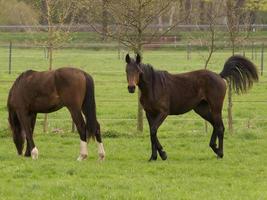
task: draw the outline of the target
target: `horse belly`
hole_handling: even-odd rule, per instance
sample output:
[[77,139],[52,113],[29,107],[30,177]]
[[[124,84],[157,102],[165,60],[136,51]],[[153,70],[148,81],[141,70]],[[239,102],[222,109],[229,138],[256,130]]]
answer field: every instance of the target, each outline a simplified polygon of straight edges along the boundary
[[186,113],[192,110],[199,102],[200,101],[188,101],[186,102],[181,102],[171,103],[169,112],[171,116],[172,115],[177,115]]
[[58,97],[54,97],[49,96],[45,97],[37,97],[33,104],[30,107],[31,110],[38,113],[48,113],[56,111],[60,109],[64,106],[60,100],[60,98]]
[[192,110],[194,108],[192,107],[188,108],[190,107],[184,108],[186,107],[181,108],[183,107],[177,107],[179,108],[170,109],[170,115],[178,115],[186,113]]

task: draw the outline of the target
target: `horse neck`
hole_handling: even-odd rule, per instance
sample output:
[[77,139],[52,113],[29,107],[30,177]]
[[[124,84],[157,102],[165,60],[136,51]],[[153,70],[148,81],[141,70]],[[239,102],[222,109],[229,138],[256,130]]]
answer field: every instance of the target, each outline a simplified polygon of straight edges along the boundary
[[152,78],[154,71],[147,70],[146,67],[149,67],[147,66],[143,64],[142,63],[141,68],[143,71],[143,73],[139,75],[139,81],[138,86],[141,92],[142,96],[153,97],[150,95],[153,95],[153,76]]

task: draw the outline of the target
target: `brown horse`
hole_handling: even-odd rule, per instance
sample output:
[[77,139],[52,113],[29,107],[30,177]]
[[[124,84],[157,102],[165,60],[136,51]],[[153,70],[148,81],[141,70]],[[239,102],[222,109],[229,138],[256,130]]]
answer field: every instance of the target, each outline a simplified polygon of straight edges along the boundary
[[[9,113],[9,121],[13,136],[13,140],[16,146],[18,154],[22,155],[25,139],[26,137],[27,144],[25,156],[30,156],[34,159],[38,159],[38,151],[33,140],[33,134],[37,113],[48,113],[56,111],[65,106],[69,111],[80,135],[80,155],[77,160],[83,160],[88,156],[87,143],[90,137],[96,138],[98,145],[98,151],[100,159],[104,159],[105,154],[101,138],[100,127],[96,117],[96,108],[94,92],[94,82],[91,76],[85,72],[74,68],[61,68],[56,70],[40,72],[29,70],[22,73],[16,80],[10,90],[7,105]],[[82,114],[83,113],[86,119],[86,124]]]
[[[140,102],[145,110],[150,129],[150,134],[152,154],[149,160],[157,160],[157,151],[163,160],[167,159],[167,154],[163,149],[157,137],[157,131],[160,126],[168,115],[177,115],[185,113],[193,109],[199,115],[206,120],[213,126],[213,130],[209,145],[219,158],[223,158],[223,149],[224,127],[222,116],[222,111],[223,103],[226,91],[226,80],[231,83],[233,89],[236,93],[245,92],[253,85],[253,82],[258,80],[257,70],[254,64],[244,57],[236,55],[229,58],[224,65],[223,71],[219,74],[206,70],[199,70],[186,73],[176,74],[171,74],[166,71],[160,71],[154,70],[152,66],[148,64],[142,64],[140,55],[137,55],[135,60],[126,55],[126,70],[128,85],[128,91],[133,94],[137,85],[141,92]],[[219,143],[217,148],[216,141],[217,137]]]

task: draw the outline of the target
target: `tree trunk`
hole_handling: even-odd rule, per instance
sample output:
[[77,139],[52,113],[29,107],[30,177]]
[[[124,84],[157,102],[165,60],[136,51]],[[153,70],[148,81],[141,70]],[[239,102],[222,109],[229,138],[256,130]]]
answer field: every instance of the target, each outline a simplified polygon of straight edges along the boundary
[[[190,13],[191,11],[192,4],[191,0],[185,0],[185,11],[186,13]],[[191,16],[189,15],[187,19],[187,24],[191,24]]]
[[234,132],[233,131],[233,125],[232,110],[232,88],[231,83],[229,80],[228,91],[228,128],[230,133]]
[[49,24],[48,23],[47,18],[47,7],[46,0],[41,0],[41,5],[40,3],[41,10],[40,8],[41,12],[40,19],[40,24],[45,25]]
[[163,25],[162,20],[162,16],[159,16],[158,19],[158,29],[161,33],[163,30]]
[[[140,102],[141,92],[139,88],[138,90],[138,104],[137,119],[137,131],[142,132],[143,132],[143,108]],[[141,57],[142,59],[142,47],[139,43],[138,45],[138,48],[136,53],[138,53]]]
[[201,0],[199,3],[199,13],[200,11],[199,15],[200,25],[206,24],[205,23],[205,12],[206,14],[204,7],[205,9],[204,4],[205,6],[204,2],[205,4],[204,0]]
[[109,0],[102,0],[102,40],[105,41],[106,41],[107,37],[108,27],[108,18],[107,5],[107,1]]
[[[50,4],[49,0],[45,0],[45,4],[47,13],[46,14],[46,18],[48,25],[48,47],[49,63],[49,70],[53,69],[52,68],[53,58],[53,35],[52,20]],[[43,130],[46,134],[48,127],[48,114],[45,114],[43,128]]]
[[[233,123],[232,108],[233,107],[232,100],[232,86],[230,81],[229,80],[228,91],[228,128],[230,133],[233,133]],[[235,53],[235,44],[233,40],[232,42],[232,55],[236,54]]]
[[170,11],[169,20],[169,26],[172,26],[173,24],[173,19],[175,12],[175,7],[173,4]]
[[[142,59],[142,33],[143,35],[142,28],[142,21],[141,16],[142,4],[140,0],[139,1],[139,6],[138,23],[138,28],[137,47],[135,51],[137,51],[134,53],[138,53],[141,57]],[[142,106],[140,102],[141,92],[139,88],[138,91],[138,105],[137,122],[137,131],[142,132],[143,132],[143,110]]]

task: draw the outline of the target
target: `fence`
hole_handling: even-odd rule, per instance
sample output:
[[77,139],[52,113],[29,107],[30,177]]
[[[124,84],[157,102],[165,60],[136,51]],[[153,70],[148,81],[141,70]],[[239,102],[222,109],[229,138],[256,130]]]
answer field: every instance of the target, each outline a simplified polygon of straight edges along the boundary
[[[55,65],[58,66],[68,63],[73,63],[80,67],[82,65],[87,66],[93,59],[97,66],[89,70],[83,67],[95,77],[97,90],[96,91],[106,92],[106,88],[119,90],[128,95],[126,89],[126,84],[124,71],[123,67],[124,63],[124,58],[126,51],[122,49],[116,52],[114,49],[118,48],[117,43],[111,43],[112,50],[109,50],[110,56],[106,56],[106,52],[99,51],[105,59],[95,53],[94,46],[86,45],[66,45],[64,49],[58,51],[55,60]],[[21,72],[29,68],[39,70],[43,70],[47,69],[47,52],[45,47],[20,43],[12,42],[0,45],[0,83],[1,105],[0,110],[4,111],[7,93],[9,88],[17,75]],[[169,36],[144,47],[149,50],[144,56],[156,58],[155,53],[162,57],[161,61],[157,59],[156,64],[152,58],[149,62],[156,65],[155,68],[162,68],[165,64],[165,56],[174,60],[181,61],[187,65],[182,68],[173,65],[173,63],[169,63],[172,67],[163,68],[172,72],[189,71],[204,66],[201,59],[203,51],[203,46],[199,46],[191,42],[179,41],[176,36]],[[135,108],[137,104],[136,97],[128,96],[124,95],[123,98],[113,98],[118,95],[110,94],[107,96],[97,94],[97,101],[99,111],[100,115],[99,119],[110,128],[113,129],[112,123],[121,128],[120,124],[129,126],[136,121],[136,117]],[[265,67],[266,58],[265,45],[261,42],[250,42],[238,48],[239,52],[253,60],[259,67],[262,79],[258,85],[263,89],[267,83],[264,75],[266,74]],[[266,104],[265,97],[257,98],[253,99],[250,95],[248,100],[239,100],[243,98],[236,97],[233,102],[238,110],[247,106],[250,110],[253,103],[259,111],[258,116],[251,117],[240,112],[239,117],[234,117],[234,122],[245,123],[247,127],[251,127],[253,121],[260,123],[267,120],[264,114],[261,110],[262,104]],[[218,67],[211,70],[220,71],[226,58],[230,55],[228,51],[227,44],[217,51],[214,60],[219,60]],[[71,122],[71,118],[66,116],[66,112],[62,112],[59,116],[55,115],[49,115],[49,124],[53,123],[66,125],[73,130],[71,123],[66,124],[67,121]],[[189,117],[179,117],[181,120],[172,118],[167,121],[171,124],[174,120],[185,124],[203,123],[202,119],[193,115],[189,114]],[[116,112],[108,109],[109,106],[116,108],[118,112],[127,114],[113,114]],[[166,47],[172,50],[167,52],[159,52],[157,48],[164,49]],[[122,109],[123,106],[131,107],[127,105],[131,105],[132,109]],[[106,48],[106,45],[96,44],[100,48]],[[106,63],[104,59],[112,60],[112,63]],[[39,117],[37,122],[42,123],[43,119]],[[253,95],[260,96],[262,93],[256,94],[254,91]],[[0,121],[6,121],[6,114],[3,119]],[[77,58],[77,60],[73,60],[69,58]],[[160,66],[156,66],[157,62],[159,62]],[[101,61],[97,62],[95,57]],[[115,64],[120,66],[120,68],[116,67]],[[87,61],[81,63],[83,59]],[[113,65],[109,69],[108,65]],[[33,67],[33,65],[37,66],[41,67]],[[3,128],[8,126],[3,125]],[[88,55],[90,59],[86,58]]]

